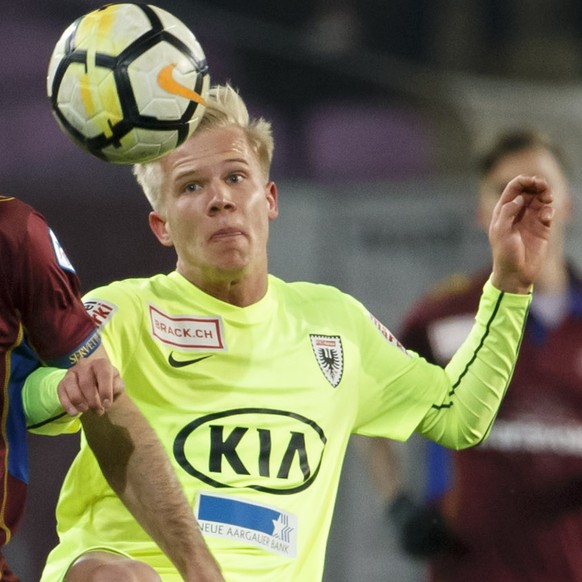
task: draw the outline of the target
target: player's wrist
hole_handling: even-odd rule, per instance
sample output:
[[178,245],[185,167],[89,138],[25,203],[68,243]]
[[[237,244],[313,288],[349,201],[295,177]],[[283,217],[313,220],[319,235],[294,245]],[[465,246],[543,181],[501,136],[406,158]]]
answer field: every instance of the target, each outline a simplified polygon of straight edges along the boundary
[[522,277],[516,274],[500,274],[494,269],[491,276],[491,283],[497,290],[508,293],[517,294],[522,294],[526,295],[531,293],[533,289],[533,282],[523,281]]

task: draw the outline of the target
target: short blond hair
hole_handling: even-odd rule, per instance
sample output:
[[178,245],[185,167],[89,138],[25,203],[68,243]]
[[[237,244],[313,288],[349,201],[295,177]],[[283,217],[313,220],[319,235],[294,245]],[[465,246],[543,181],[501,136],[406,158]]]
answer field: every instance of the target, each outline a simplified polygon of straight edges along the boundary
[[[207,129],[217,129],[235,126],[242,128],[252,149],[257,156],[261,168],[268,180],[274,149],[274,141],[270,122],[261,117],[251,118],[246,105],[239,94],[230,84],[212,86],[209,91],[206,109],[193,135]],[[149,162],[136,164],[133,167],[133,173],[151,205],[154,210],[159,211],[162,207],[163,172],[161,163],[160,159]]]

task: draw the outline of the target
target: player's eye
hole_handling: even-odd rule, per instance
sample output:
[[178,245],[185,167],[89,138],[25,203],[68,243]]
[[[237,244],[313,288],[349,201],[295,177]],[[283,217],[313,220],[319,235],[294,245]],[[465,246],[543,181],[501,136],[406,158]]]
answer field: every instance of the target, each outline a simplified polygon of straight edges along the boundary
[[201,188],[201,184],[197,182],[189,182],[184,186],[183,191],[186,192],[196,192],[200,190]]
[[506,186],[506,183],[490,182],[489,181],[486,185],[487,189],[490,193],[495,194],[498,198],[502,194]]
[[244,176],[240,173],[233,173],[228,175],[227,180],[230,183],[235,184],[241,182],[244,178]]

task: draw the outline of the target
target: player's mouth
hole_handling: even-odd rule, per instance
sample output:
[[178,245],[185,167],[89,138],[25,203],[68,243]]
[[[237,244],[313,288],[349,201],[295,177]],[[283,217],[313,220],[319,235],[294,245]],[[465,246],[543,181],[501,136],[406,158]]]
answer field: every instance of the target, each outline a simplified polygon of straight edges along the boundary
[[227,240],[235,238],[239,236],[245,236],[245,233],[241,230],[237,228],[231,227],[233,228],[227,227],[228,228],[223,228],[216,231],[211,235],[211,240],[216,241]]

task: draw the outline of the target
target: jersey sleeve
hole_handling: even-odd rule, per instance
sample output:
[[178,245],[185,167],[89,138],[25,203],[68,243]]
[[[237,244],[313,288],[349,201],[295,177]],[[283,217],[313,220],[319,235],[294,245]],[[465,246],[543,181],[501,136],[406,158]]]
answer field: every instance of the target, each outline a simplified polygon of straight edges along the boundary
[[450,448],[462,448],[476,444],[485,437],[489,430],[504,396],[513,372],[532,295],[516,295],[500,292],[488,281],[485,285],[473,328],[465,342],[445,368],[434,365],[412,352],[397,347],[393,339],[393,348],[387,355],[377,344],[367,333],[363,364],[375,389],[362,390],[359,420],[356,432],[372,436],[385,436],[404,441],[414,430]]
[[76,274],[54,234],[40,215],[34,212],[29,215],[26,227],[26,233],[16,254],[18,258],[14,267],[16,273],[15,284],[15,302],[21,316],[30,344],[45,363],[58,367],[70,367],[80,358],[90,354],[99,346],[100,340],[95,327],[86,313],[80,298],[80,285]]
[[122,378],[127,367],[132,361],[136,348],[136,341],[140,336],[142,327],[146,324],[143,320],[143,312],[139,297],[129,291],[120,283],[113,283],[109,285],[93,290],[83,297],[83,301],[88,314],[99,330],[110,361],[119,371]]
[[22,402],[28,431],[35,434],[54,435],[77,432],[81,426],[79,416],[71,417],[62,408],[58,395],[58,385],[66,373],[65,370],[47,367],[40,367],[27,376],[22,392]]
[[358,412],[353,432],[367,436],[378,436],[398,440],[406,440],[413,432],[439,394],[446,393],[448,381],[443,370],[430,364],[413,352],[407,350],[389,330],[362,306],[358,304],[362,314],[357,325],[358,350],[361,355],[361,375],[358,387]]
[[489,280],[485,284],[474,325],[468,337],[444,369],[452,383],[449,394],[440,402],[435,402],[419,427],[418,432],[438,443],[453,449],[462,449],[479,443],[488,435],[511,380],[519,352],[532,295],[513,294],[498,291]]

